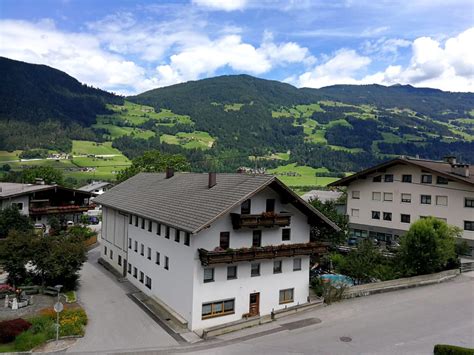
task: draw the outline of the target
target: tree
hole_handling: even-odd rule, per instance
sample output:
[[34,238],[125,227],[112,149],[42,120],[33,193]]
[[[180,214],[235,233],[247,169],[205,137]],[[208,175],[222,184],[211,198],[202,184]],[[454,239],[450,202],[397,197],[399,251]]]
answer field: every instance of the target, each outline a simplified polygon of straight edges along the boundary
[[55,183],[61,185],[63,182],[63,175],[62,171],[56,169],[51,167],[44,166],[38,166],[26,169],[21,173],[21,178],[22,182],[27,183],[35,183],[35,180],[39,178],[43,179],[46,184],[50,184]]
[[11,166],[8,164],[4,164],[1,169],[2,170],[5,172],[9,172],[11,170]]
[[8,272],[8,280],[11,285],[15,286],[24,283],[28,275],[25,266],[31,258],[31,250],[27,247],[31,240],[31,234],[24,232],[12,231],[6,239],[0,243],[0,262],[4,270]]
[[22,215],[16,207],[14,206],[0,210],[0,238],[6,238],[10,232],[14,230],[21,232],[33,231],[32,223],[28,217],[24,215]]
[[348,224],[348,219],[346,215],[340,213],[337,209],[337,205],[339,201],[330,200],[323,202],[317,198],[310,201],[310,204],[322,213],[337,225],[342,230],[338,232],[332,228],[328,226],[324,225],[317,226],[313,226],[311,230],[311,235],[312,239],[321,240],[326,240],[330,241],[334,245],[338,245],[344,243],[346,239]]
[[433,217],[421,219],[412,224],[408,232],[401,237],[398,255],[398,263],[404,275],[409,276],[427,274],[440,271],[446,268],[448,264],[457,258],[456,253],[456,237],[460,236],[461,232],[459,228],[449,225],[443,221]]
[[189,169],[189,164],[184,156],[180,154],[168,154],[157,151],[148,151],[143,154],[143,156],[136,158],[132,160],[132,165],[118,174],[117,179],[118,182],[122,182],[141,172],[164,172],[168,167],[173,168],[178,171],[183,171]]
[[357,284],[360,283],[370,282],[372,278],[378,277],[376,271],[378,267],[382,262],[382,257],[379,251],[375,248],[370,240],[364,239],[358,245],[357,249],[353,250],[344,258],[339,263],[337,271],[352,278]]

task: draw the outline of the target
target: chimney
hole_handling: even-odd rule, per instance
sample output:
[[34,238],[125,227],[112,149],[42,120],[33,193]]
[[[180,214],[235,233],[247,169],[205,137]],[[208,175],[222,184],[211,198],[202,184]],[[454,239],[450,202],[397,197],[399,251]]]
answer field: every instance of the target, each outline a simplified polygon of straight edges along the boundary
[[41,178],[35,178],[35,184],[38,185],[44,185],[45,183],[43,179]]
[[217,181],[216,180],[216,173],[214,172],[209,172],[208,177],[208,188],[211,188],[216,185]]
[[167,168],[166,169],[166,179],[168,179],[174,176],[174,168],[169,167]]
[[452,173],[463,177],[469,177],[470,175],[469,164],[458,164],[456,163],[451,165],[451,169]]
[[455,165],[457,161],[455,156],[445,156],[443,160],[451,165]]

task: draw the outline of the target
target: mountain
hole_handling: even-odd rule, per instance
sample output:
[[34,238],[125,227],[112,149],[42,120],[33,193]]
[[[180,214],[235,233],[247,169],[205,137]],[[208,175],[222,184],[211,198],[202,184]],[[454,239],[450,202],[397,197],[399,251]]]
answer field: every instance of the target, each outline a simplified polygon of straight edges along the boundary
[[51,119],[67,122],[73,121],[85,125],[93,124],[97,114],[103,114],[108,112],[105,106],[106,102],[119,104],[123,102],[123,98],[99,89],[82,84],[76,79],[61,71],[44,65],[36,65],[0,57],[0,77],[2,78],[0,86],[0,120],[10,119],[35,123]]

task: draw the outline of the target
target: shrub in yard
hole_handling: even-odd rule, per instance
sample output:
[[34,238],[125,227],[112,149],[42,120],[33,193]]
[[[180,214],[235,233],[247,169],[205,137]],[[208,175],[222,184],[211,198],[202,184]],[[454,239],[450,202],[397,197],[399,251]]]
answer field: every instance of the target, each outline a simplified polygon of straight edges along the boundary
[[23,319],[20,318],[16,319],[0,322],[0,343],[7,343],[11,342],[19,335],[27,330],[31,327],[31,323],[28,322]]
[[434,348],[434,355],[474,355],[474,349],[466,348],[457,346],[441,344],[437,344]]
[[[81,308],[66,308],[62,313],[61,311],[59,320],[60,324],[60,336],[80,335],[84,335],[84,328],[86,325],[88,320],[85,311]],[[56,314],[53,309],[48,308],[40,311],[41,315],[55,322],[56,318]]]
[[50,317],[46,316],[39,316],[31,319],[30,320],[32,324],[32,326],[29,331],[33,333],[34,334],[42,333],[46,334],[49,338],[53,338],[55,334],[55,323]]
[[43,333],[39,333],[35,334],[31,331],[27,331],[19,335],[15,338],[15,349],[18,351],[27,351],[46,342],[48,338],[47,334]]

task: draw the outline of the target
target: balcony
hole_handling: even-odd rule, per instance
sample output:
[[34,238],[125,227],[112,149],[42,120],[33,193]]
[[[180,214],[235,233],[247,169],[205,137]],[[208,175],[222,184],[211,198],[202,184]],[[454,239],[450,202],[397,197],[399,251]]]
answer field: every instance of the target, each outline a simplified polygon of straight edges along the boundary
[[203,249],[198,250],[201,263],[204,266],[215,264],[240,262],[245,261],[250,261],[264,259],[270,259],[284,257],[302,256],[316,254],[322,254],[327,252],[328,243],[318,242],[312,242],[308,243],[290,244],[285,244],[274,246],[255,247],[251,248],[230,249],[218,251],[210,251]]
[[35,215],[58,214],[62,214],[81,213],[85,212],[93,208],[92,206],[66,205],[68,206],[58,206],[36,207],[31,207],[30,205],[29,212],[30,215]]
[[281,213],[265,212],[261,214],[241,214],[231,213],[231,218],[234,229],[246,228],[271,227],[284,227],[290,225],[291,219],[291,214],[283,212]]

